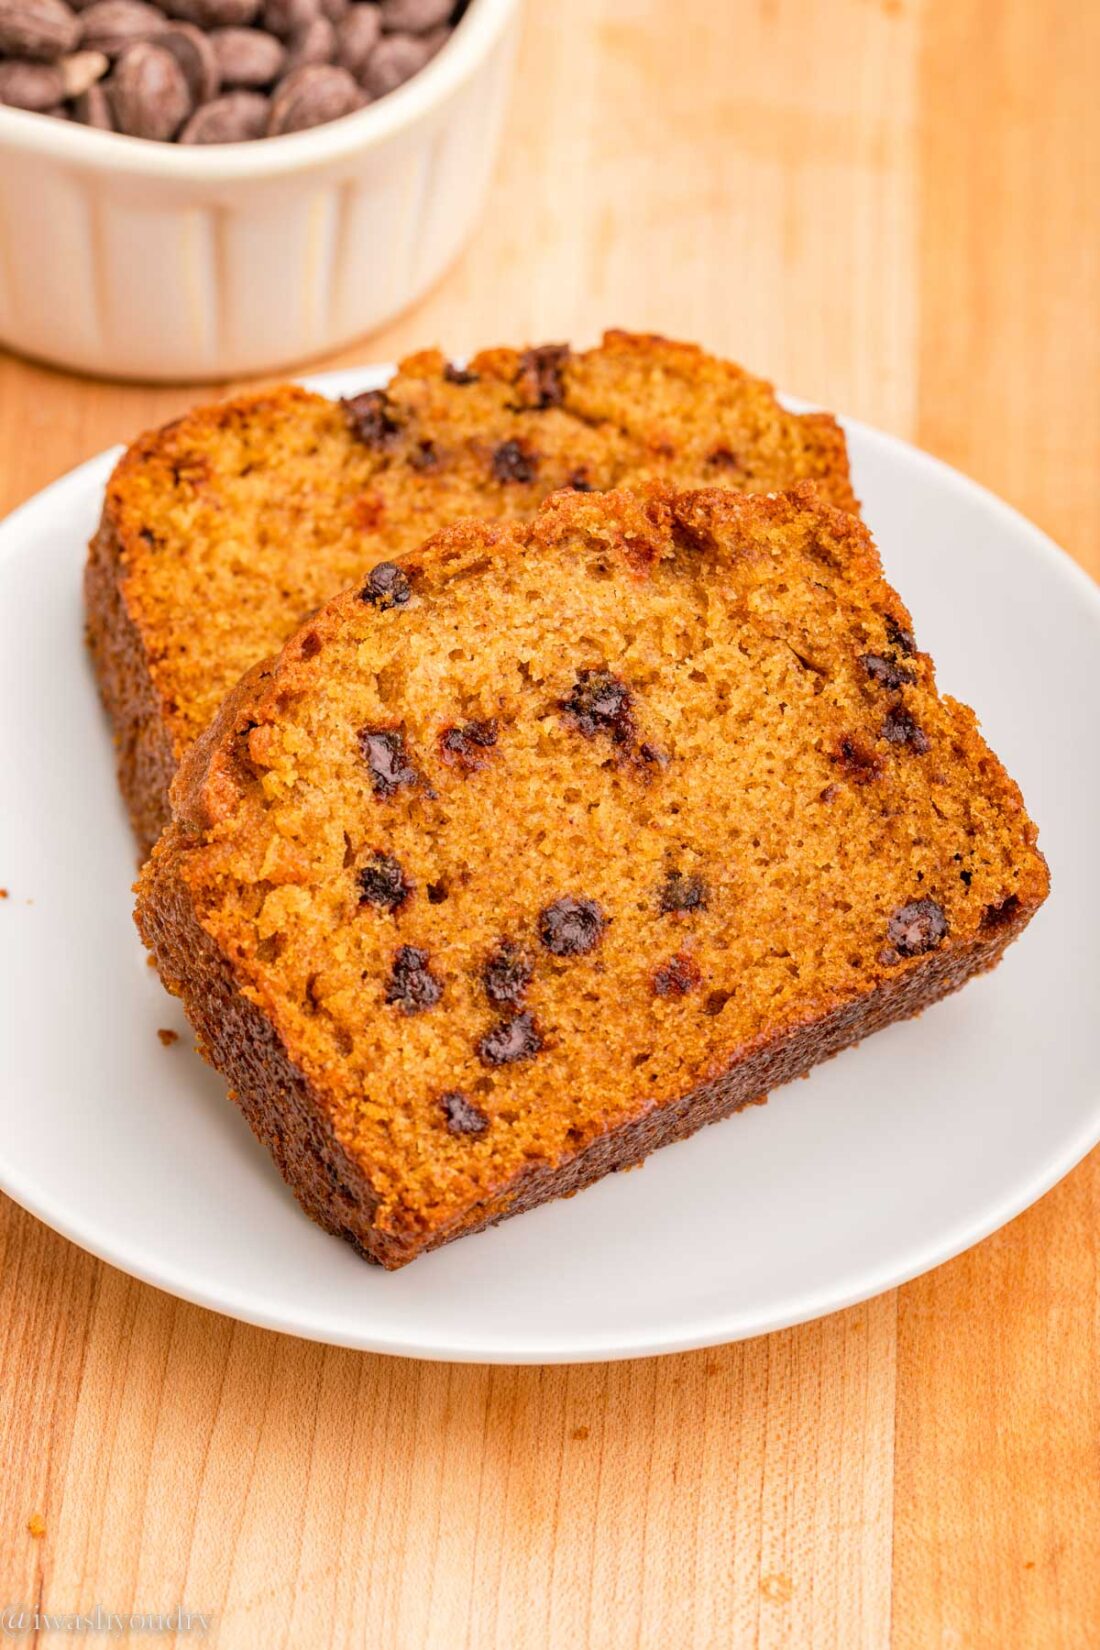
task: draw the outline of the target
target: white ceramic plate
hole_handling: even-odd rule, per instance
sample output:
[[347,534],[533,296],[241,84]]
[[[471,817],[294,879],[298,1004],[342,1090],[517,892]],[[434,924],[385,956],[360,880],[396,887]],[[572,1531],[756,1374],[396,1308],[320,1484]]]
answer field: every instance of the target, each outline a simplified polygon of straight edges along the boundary
[[[81,571],[112,453],[91,461],[31,501],[0,526],[0,883],[10,891],[0,908],[0,1185],[41,1219],[104,1259],[179,1296],[262,1325],[338,1344],[432,1358],[530,1363],[615,1358],[721,1343],[805,1320],[870,1296],[932,1267],[993,1231],[1049,1188],[1100,1138],[1100,737],[1100,592],[1058,549],[1012,510],[943,465],[878,432],[848,424],[857,487],[890,575],[912,610],[920,643],[936,657],[940,685],[979,708],[989,740],[1021,783],[1053,872],[1052,898],[999,969],[916,1021],[893,1027],[745,1113],[567,1201],[549,1205],[387,1276],[308,1222],[191,1043],[182,1015],[147,965],[130,918],[134,850],[115,787],[113,751],[81,640]],[[317,380],[329,394],[384,381],[377,369]],[[157,1040],[160,1027],[181,1033],[171,1048]]]

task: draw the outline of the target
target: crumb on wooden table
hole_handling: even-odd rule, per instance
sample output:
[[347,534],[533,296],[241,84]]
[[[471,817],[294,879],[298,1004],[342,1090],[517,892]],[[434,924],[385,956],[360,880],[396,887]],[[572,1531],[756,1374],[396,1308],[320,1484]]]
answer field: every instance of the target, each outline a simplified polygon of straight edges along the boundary
[[176,1031],[166,1028],[158,1028],[157,1033],[159,1039],[164,1046],[168,1047],[176,1043],[179,1039],[179,1035]]
[[46,1534],[46,1522],[40,1513],[34,1513],[28,1518],[26,1527],[28,1532],[35,1540],[42,1540]]

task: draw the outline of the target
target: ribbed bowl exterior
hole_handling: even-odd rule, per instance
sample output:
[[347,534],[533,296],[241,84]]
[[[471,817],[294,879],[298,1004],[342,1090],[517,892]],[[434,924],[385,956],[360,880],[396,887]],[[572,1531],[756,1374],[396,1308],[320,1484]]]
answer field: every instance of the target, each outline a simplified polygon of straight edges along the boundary
[[[383,324],[425,292],[459,253],[482,208],[496,155],[510,83],[519,6],[498,0],[501,25],[482,37],[476,60],[417,107],[414,115],[379,133],[372,108],[342,124],[363,134],[333,154],[328,128],[269,143],[289,157],[241,176],[235,149],[224,149],[227,175],[219,176],[216,153],[172,150],[170,169],[138,171],[127,165],[136,142],[66,128],[64,149],[41,141],[45,119],[0,108],[0,341],[15,350],[71,369],[114,378],[190,381],[263,373],[330,351]],[[268,150],[265,142],[240,147]]]

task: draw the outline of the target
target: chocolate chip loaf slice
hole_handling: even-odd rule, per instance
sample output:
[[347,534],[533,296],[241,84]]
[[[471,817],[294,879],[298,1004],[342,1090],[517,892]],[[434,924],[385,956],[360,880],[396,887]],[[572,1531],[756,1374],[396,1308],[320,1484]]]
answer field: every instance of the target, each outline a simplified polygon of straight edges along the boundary
[[555,495],[529,523],[460,523],[394,567],[385,562],[300,629],[277,658],[250,671],[184,759],[173,790],[175,816],[139,880],[138,924],[168,987],[181,997],[202,1045],[311,1217],[387,1267],[589,1182],[742,1107],[876,1029],[916,1012],[996,963],[1047,895],[1048,874],[1018,790],[981,738],[972,711],[941,694],[865,527],[806,487],[772,497],[652,486],[639,494]]
[[167,789],[179,758],[244,670],[277,649],[310,612],[382,559],[396,559],[460,516],[526,517],[556,488],[587,491],[663,474],[685,485],[720,484],[758,492],[816,479],[835,505],[854,510],[843,434],[828,415],[797,416],[782,410],[768,384],[689,345],[611,332],[599,348],[575,354],[562,347],[487,350],[460,371],[434,351],[406,360],[385,392],[368,392],[339,405],[289,386],[204,408],[135,442],[113,473],[85,576],[88,630],[101,690],[116,730],[121,785],[139,841],[148,849],[168,817]]

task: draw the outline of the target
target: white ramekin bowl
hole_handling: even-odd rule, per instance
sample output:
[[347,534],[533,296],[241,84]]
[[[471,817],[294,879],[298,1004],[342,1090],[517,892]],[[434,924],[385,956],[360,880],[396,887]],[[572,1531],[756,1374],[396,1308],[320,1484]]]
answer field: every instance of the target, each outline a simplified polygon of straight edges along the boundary
[[18,351],[68,368],[116,378],[191,381],[267,372],[339,347],[385,322],[423,293],[457,254],[480,212],[493,166],[511,77],[520,0],[476,0],[442,52],[403,88],[357,114],[301,134],[205,149],[142,141],[0,106],[0,341]]

